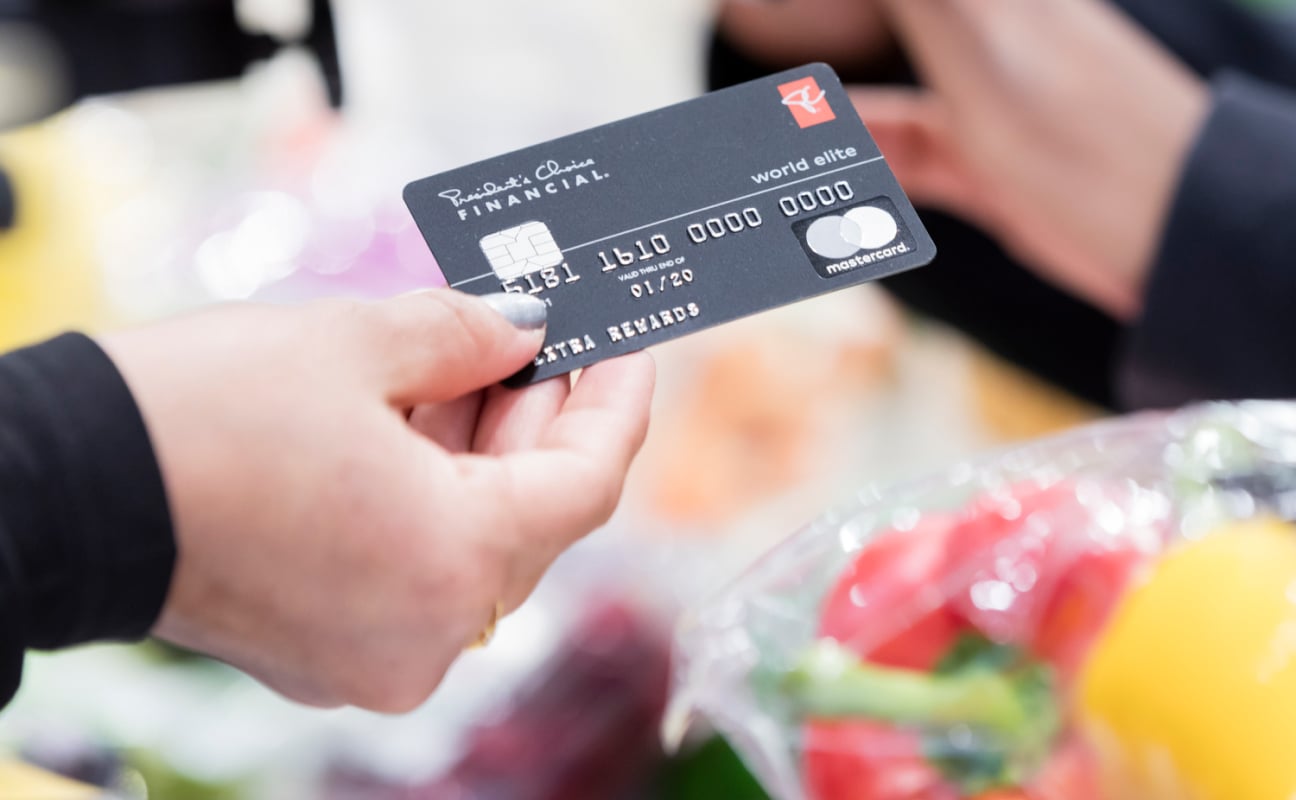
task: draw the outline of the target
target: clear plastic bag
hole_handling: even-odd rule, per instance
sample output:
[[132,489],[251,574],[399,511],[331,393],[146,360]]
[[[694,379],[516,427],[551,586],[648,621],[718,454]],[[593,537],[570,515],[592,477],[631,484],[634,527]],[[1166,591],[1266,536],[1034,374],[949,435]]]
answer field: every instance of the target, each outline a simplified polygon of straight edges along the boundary
[[[1266,757],[1265,741],[1296,742],[1296,531],[1284,521],[1296,518],[1296,404],[1212,405],[1118,419],[953,466],[939,475],[888,487],[869,487],[772,550],[723,591],[685,617],[677,631],[674,695],[663,732],[674,743],[699,716],[729,737],[770,792],[783,800],[954,800],[961,797],[1072,800],[1125,797],[1284,800],[1296,794],[1293,758]],[[1254,718],[1240,721],[1229,709],[1231,703],[1254,704]]]

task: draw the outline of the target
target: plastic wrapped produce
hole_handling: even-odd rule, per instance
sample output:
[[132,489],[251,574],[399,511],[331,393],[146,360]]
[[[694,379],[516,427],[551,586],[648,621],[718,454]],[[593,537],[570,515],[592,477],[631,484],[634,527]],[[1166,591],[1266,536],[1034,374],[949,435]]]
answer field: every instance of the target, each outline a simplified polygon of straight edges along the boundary
[[676,739],[695,715],[704,716],[731,739],[774,796],[791,800],[1124,800],[1288,800],[1296,792],[1296,554],[1296,404],[1252,403],[1208,406],[1120,419],[953,467],[924,480],[865,491],[786,541],[683,622],[677,636],[677,684],[666,734]]

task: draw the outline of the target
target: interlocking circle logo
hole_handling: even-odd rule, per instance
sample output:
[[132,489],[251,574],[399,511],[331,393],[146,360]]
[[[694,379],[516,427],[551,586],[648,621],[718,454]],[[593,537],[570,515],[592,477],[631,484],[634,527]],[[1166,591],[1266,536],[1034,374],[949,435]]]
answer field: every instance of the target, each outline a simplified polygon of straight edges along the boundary
[[888,198],[880,197],[864,203],[796,222],[793,227],[815,270],[824,278],[830,278],[869,267],[915,251],[917,244],[902,221],[898,210]]
[[842,215],[832,215],[819,218],[811,224],[806,233],[807,245],[817,254],[826,259],[847,259],[863,250],[875,250],[885,247],[895,240],[899,232],[899,227],[894,217],[886,211],[872,206],[865,206],[850,210]]

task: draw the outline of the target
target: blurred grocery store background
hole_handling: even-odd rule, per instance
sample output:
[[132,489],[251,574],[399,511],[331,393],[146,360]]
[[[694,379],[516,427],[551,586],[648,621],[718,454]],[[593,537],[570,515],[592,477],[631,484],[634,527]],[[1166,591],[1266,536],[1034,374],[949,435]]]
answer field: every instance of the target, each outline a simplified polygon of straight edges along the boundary
[[[21,696],[0,718],[0,745],[17,759],[108,787],[124,798],[477,798],[759,797],[724,750],[701,731],[672,759],[659,753],[657,727],[667,687],[669,630],[677,611],[718,586],[766,548],[862,485],[914,473],[1004,441],[1038,434],[1081,418],[1088,412],[1015,374],[954,334],[900,312],[871,286],[762,316],[660,349],[661,381],[653,432],[621,511],[609,527],[564,558],[530,604],[504,623],[492,648],[466,656],[428,706],[404,719],[296,708],[230,670],[155,646],[98,648],[31,659]],[[593,0],[434,2],[408,0],[195,0],[165,4],[0,2],[0,164],[15,188],[17,224],[0,235],[0,350],[73,327],[95,330],[229,300],[288,302],[328,295],[381,296],[442,282],[401,201],[401,188],[411,179],[697,95],[703,89],[704,49],[713,5],[705,0],[610,3]],[[0,766],[0,798],[17,783],[19,769]]]

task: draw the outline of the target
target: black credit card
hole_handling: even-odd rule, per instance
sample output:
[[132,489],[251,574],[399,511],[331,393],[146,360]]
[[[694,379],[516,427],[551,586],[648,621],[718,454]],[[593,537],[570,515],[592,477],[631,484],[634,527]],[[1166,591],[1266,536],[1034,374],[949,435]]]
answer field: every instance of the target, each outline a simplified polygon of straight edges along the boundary
[[934,245],[835,75],[827,65],[813,64],[418,181],[405,188],[405,200],[451,287],[475,294],[525,291],[549,303],[547,343],[534,364],[509,382],[517,385],[535,382],[765,310],[922,266],[935,258]]

